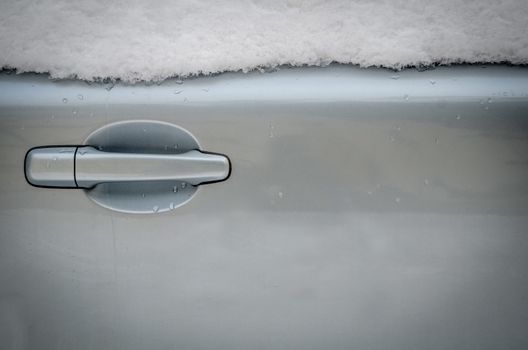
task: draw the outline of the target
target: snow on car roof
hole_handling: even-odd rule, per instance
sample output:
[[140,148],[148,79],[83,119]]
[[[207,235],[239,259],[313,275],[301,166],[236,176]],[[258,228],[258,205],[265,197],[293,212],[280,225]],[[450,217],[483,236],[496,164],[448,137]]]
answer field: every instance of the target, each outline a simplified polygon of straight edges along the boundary
[[173,76],[183,76],[289,65],[325,65],[331,62],[395,68],[436,64],[509,62],[515,64],[528,64],[528,1],[524,0],[242,0],[217,1],[211,0],[150,1],[146,0],[21,0],[0,2],[0,67],[22,71],[46,72],[55,78],[74,77],[87,80],[120,79],[128,82],[161,80]]

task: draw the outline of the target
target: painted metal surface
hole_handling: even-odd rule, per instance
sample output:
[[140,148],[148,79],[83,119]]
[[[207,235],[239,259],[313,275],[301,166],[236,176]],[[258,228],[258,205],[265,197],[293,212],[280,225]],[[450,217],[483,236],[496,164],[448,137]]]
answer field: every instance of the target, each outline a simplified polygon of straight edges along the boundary
[[[230,74],[148,86],[99,85],[73,81],[54,82],[38,75],[0,75],[0,336],[3,348],[58,349],[245,349],[249,348],[272,349],[526,349],[528,339],[528,69],[511,67],[450,67],[421,72],[411,70],[401,72],[336,66],[316,69],[289,69],[267,74]],[[229,180],[197,191],[192,201],[171,212],[142,216],[116,213],[96,205],[80,191],[40,189],[29,186],[23,176],[23,157],[29,148],[46,144],[75,144],[100,127],[113,122],[133,119],[162,120],[190,130],[204,149],[229,155],[234,169]]]

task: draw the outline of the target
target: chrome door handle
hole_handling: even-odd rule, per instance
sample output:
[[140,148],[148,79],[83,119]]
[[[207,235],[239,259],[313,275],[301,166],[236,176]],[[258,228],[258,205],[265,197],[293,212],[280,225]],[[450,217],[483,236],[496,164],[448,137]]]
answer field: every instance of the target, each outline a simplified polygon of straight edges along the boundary
[[155,181],[182,181],[192,185],[223,181],[228,178],[230,171],[230,162],[226,156],[193,150],[178,154],[153,154],[104,152],[89,146],[61,146],[56,147],[40,147],[31,149],[27,154],[25,160],[25,172],[27,181],[31,184],[38,187],[79,188],[89,189],[103,183],[144,182]]

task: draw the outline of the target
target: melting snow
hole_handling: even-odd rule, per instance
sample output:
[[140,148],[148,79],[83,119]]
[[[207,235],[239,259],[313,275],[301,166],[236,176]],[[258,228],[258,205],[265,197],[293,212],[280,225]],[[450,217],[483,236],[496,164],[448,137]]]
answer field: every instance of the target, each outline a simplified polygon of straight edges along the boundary
[[200,0],[161,1],[138,0],[21,0],[0,2],[0,66],[25,71],[48,72],[55,78],[76,77],[87,80],[113,78],[131,82],[143,80],[159,80],[172,76],[183,76],[289,65],[324,65],[331,62],[350,63],[362,66],[380,66],[398,69],[402,67],[463,62],[508,62],[516,64],[528,64],[528,0],[261,0]]

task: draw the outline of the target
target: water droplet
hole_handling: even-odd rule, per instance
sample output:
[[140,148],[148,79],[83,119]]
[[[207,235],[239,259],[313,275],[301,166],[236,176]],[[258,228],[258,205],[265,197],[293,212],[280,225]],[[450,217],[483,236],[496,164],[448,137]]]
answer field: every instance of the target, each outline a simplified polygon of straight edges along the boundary
[[394,142],[395,140],[394,136],[390,136],[390,142]]
[[438,137],[435,137],[434,140],[435,144],[438,144],[439,142],[439,141]]
[[186,188],[186,183],[184,182],[185,183],[181,183],[181,188],[184,189]]
[[461,119],[461,116],[460,115],[456,115],[456,119],[459,120]]
[[78,94],[77,97],[79,100],[83,100],[84,98],[85,97],[81,94]]
[[269,137],[270,138],[274,138],[274,133],[271,131],[270,130]]
[[74,115],[74,116],[78,113],[76,109],[73,109],[72,111],[72,115]]
[[396,197],[395,200],[396,203],[400,203],[401,199],[398,197]]
[[485,110],[489,110],[489,106],[485,106],[484,108]]
[[177,193],[179,189],[178,186],[174,186],[173,188],[173,192],[176,193]]
[[157,213],[159,209],[159,207],[158,206],[154,206],[152,209],[154,213]]
[[179,94],[184,90],[176,90],[178,91],[174,91],[174,93],[175,95]]
[[410,95],[406,94],[402,97],[407,101],[409,100],[409,96]]
[[53,157],[53,161],[57,161],[58,158],[57,157]]
[[141,194],[142,198],[145,198],[146,194],[145,196],[145,193],[143,193]]
[[175,207],[174,203],[172,201],[169,205],[170,210],[173,210]]
[[146,133],[148,131],[146,130],[148,129],[144,128],[142,129],[143,133]]
[[63,98],[62,101],[64,104],[68,103],[68,99],[67,98]]
[[207,92],[209,92],[209,89],[204,89],[206,88],[202,89],[202,91]]
[[188,99],[186,96],[183,101],[185,103],[189,102],[188,101]]
[[492,98],[488,98],[487,101],[488,104],[491,104],[493,102]]
[[105,87],[106,90],[109,91],[110,91],[114,88],[115,84],[113,83],[108,83]]
[[182,85],[183,84],[183,80],[179,79],[175,80],[175,83],[179,85]]
[[179,145],[178,144],[174,144],[173,148],[176,149],[180,148],[179,147]]
[[282,199],[284,195],[282,191],[280,191],[278,192],[278,196],[281,200]]
[[401,77],[398,75],[392,75],[390,78],[393,80],[397,80]]
[[436,81],[434,80],[429,80],[429,81],[431,85],[435,85],[436,83]]
[[86,154],[86,150],[85,149],[81,149],[77,152],[81,155],[82,155]]
[[429,185],[429,180],[427,179],[424,180],[424,185]]
[[479,102],[482,106],[485,102],[484,101],[484,100],[481,99]]

